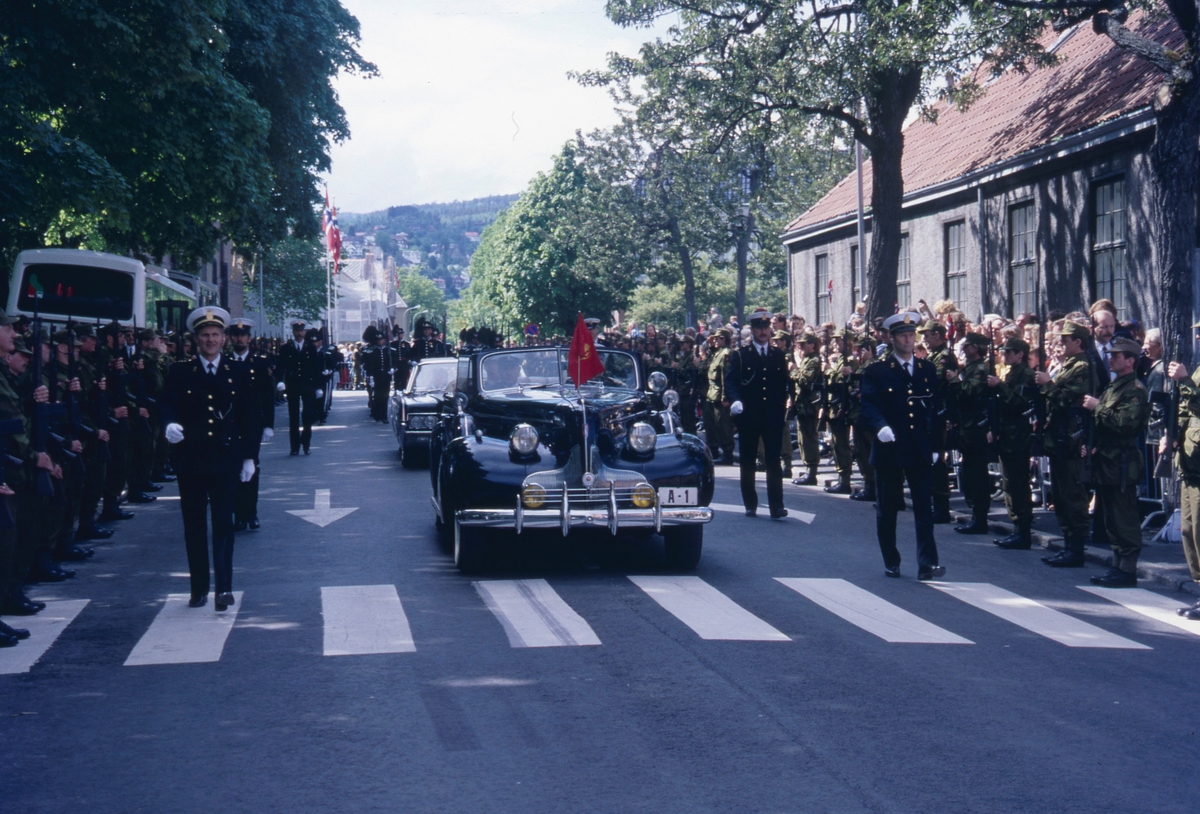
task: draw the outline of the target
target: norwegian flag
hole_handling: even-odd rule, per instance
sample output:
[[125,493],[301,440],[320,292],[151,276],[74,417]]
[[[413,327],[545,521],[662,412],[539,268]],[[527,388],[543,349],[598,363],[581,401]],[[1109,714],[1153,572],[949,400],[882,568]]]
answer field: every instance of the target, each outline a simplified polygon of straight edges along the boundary
[[321,225],[321,229],[322,235],[327,235],[327,231],[332,221],[332,214],[330,206],[328,191],[327,186],[325,189],[325,199]]
[[833,296],[834,286],[832,276],[827,282],[827,293],[829,306],[832,312],[833,302]]
[[331,213],[331,219],[326,233],[328,249],[332,256],[333,260],[333,266],[332,271],[335,276],[337,274],[342,244],[340,233],[337,220],[337,211],[335,207]]

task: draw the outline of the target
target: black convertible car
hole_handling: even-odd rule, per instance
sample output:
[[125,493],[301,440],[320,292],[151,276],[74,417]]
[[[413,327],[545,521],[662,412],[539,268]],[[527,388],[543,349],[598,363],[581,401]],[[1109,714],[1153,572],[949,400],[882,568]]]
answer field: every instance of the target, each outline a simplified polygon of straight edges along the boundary
[[453,358],[433,358],[420,361],[412,371],[405,389],[392,395],[388,408],[390,424],[395,435],[403,466],[407,468],[423,465],[429,461],[430,436],[439,423],[444,401],[453,394],[456,380],[458,359]]
[[599,350],[605,372],[578,387],[568,376],[566,347],[486,351],[457,360],[457,381],[430,446],[433,503],[439,528],[453,536],[455,562],[464,572],[479,568],[505,531],[522,535],[538,529],[554,529],[566,537],[575,528],[603,529],[614,535],[628,528],[663,534],[669,566],[685,570],[695,568],[702,550],[703,525],[713,519],[709,505],[714,491],[713,461],[701,439],[683,432],[673,408],[679,399],[659,373],[644,382],[635,357],[623,351]]

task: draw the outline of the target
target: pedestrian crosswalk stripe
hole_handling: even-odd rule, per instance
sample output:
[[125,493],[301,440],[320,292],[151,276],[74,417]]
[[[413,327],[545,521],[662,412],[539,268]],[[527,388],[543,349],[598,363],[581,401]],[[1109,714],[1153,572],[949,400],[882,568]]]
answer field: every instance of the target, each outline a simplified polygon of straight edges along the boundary
[[19,643],[16,647],[0,649],[0,674],[12,674],[28,672],[32,667],[48,650],[67,626],[72,622],[89,602],[87,599],[46,601],[46,608],[37,615],[20,619],[16,627],[29,629],[31,637]]
[[662,607],[706,640],[767,641],[790,641],[789,637],[740,606],[698,577],[690,576],[667,577],[645,576],[629,576],[630,580]]
[[962,601],[1030,631],[1070,647],[1125,649],[1152,649],[1147,646],[1122,637],[1048,607],[1038,602],[987,583],[930,582],[929,585]]
[[361,655],[414,652],[415,647],[409,623],[396,589],[393,585],[321,587],[322,611],[324,622],[323,651],[325,656]]
[[[710,503],[708,507],[715,511],[735,513],[745,513],[745,508],[739,505],[719,503]],[[811,524],[815,519],[815,514],[794,509],[788,508],[788,517],[794,517],[806,524]]]
[[126,660],[124,666],[214,662],[220,660],[226,640],[232,628],[242,601],[242,592],[234,592],[235,604],[226,611],[217,612],[212,602],[199,609],[188,607],[189,594],[169,594],[162,608]]
[[601,645],[601,641],[586,621],[568,605],[545,579],[481,581],[473,583],[488,608],[501,624],[513,648]]
[[1142,589],[1116,589],[1093,586],[1077,586],[1079,589],[1113,602],[1139,614],[1180,629],[1192,634],[1200,636],[1200,622],[1178,616],[1176,610],[1183,606],[1182,602],[1154,592]]
[[973,642],[924,620],[881,598],[843,579],[776,578],[779,582],[804,596],[828,611],[878,637],[892,643],[973,644]]

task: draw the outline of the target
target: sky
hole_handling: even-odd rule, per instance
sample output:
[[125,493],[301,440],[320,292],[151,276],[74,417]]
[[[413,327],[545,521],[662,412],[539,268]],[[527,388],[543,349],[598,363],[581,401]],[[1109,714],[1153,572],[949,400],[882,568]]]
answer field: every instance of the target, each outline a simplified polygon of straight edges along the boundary
[[656,31],[618,28],[604,16],[603,0],[341,0],[362,26],[361,54],[380,69],[377,78],[339,76],[335,84],[351,128],[351,140],[332,148],[332,170],[327,182],[332,201],[343,211],[367,212],[395,205],[441,202],[521,192],[536,172],[547,170],[559,148],[579,130],[587,131],[615,123],[612,102],[604,89],[582,87],[568,77],[567,72],[604,68],[609,51],[633,55]]

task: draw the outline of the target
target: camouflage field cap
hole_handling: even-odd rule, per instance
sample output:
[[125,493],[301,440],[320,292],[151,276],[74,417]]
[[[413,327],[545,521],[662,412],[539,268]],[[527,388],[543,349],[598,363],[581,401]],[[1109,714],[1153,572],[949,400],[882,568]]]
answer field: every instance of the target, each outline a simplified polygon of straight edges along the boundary
[[1112,340],[1111,347],[1111,352],[1121,353],[1134,358],[1140,356],[1142,350],[1141,345],[1132,339],[1124,337],[1117,337]]
[[1005,341],[1002,347],[1004,351],[1029,353],[1030,349],[1030,345],[1023,340],[1015,337],[1011,337]]
[[986,349],[990,344],[989,338],[982,334],[974,332],[966,333],[964,340],[964,345],[973,345],[982,349]]
[[1068,320],[1063,323],[1058,335],[1065,337],[1071,337],[1086,340],[1090,338],[1090,332],[1086,327],[1077,323]]
[[946,334],[946,328],[944,324],[936,320],[931,319],[924,322],[918,329],[918,333],[928,333],[935,332],[944,335]]

